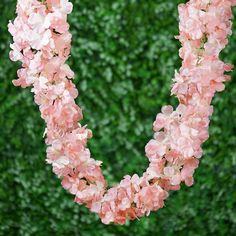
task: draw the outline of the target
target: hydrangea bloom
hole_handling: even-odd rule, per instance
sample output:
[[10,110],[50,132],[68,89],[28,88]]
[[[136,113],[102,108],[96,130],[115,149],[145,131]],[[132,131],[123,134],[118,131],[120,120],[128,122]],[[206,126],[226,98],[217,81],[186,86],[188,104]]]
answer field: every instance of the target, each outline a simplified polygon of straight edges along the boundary
[[62,179],[62,186],[75,196],[75,202],[86,205],[93,212],[97,213],[105,224],[113,223],[124,224],[127,219],[134,220],[162,208],[170,190],[178,190],[182,181],[188,186],[193,185],[193,173],[198,166],[202,151],[201,144],[208,139],[209,119],[213,111],[211,102],[216,92],[224,90],[224,82],[230,78],[223,73],[231,70],[232,66],[224,63],[219,58],[219,53],[227,44],[227,36],[231,34],[231,20],[232,16],[231,7],[236,4],[236,0],[191,0],[187,3],[179,5],[180,22],[179,27],[180,35],[176,37],[180,40],[182,46],[179,53],[182,60],[182,65],[179,71],[175,73],[174,83],[171,92],[179,99],[179,104],[175,110],[172,106],[163,106],[161,113],[157,114],[153,127],[155,134],[145,147],[146,155],[150,162],[148,168],[142,175],[125,176],[118,185],[107,190],[107,185],[101,170],[101,162],[93,159],[87,145],[87,141],[92,137],[92,133],[86,126],[82,127],[79,122],[83,116],[80,107],[75,104],[75,99],[79,94],[72,81],[74,74],[66,62],[70,53],[71,37],[67,20],[67,15],[71,13],[73,5],[67,0],[17,0],[17,17],[14,21],[9,23],[9,31],[12,35],[14,41],[11,45],[10,59],[14,61],[21,60],[22,68],[18,70],[18,79],[13,81],[15,86],[27,87],[31,86],[42,117],[46,123],[47,162],[52,165],[54,173]]

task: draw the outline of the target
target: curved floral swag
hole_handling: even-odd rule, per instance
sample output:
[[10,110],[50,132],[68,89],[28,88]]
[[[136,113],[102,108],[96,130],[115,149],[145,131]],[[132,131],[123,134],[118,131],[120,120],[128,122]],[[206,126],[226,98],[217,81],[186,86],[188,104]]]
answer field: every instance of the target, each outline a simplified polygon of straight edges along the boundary
[[74,73],[66,63],[70,54],[71,40],[67,15],[71,13],[73,5],[67,0],[17,0],[17,18],[8,25],[14,41],[11,45],[10,57],[12,61],[22,61],[22,68],[18,70],[18,79],[13,81],[15,86],[27,87],[32,86],[32,91],[46,125],[47,162],[52,165],[54,173],[62,179],[62,186],[75,196],[75,203],[84,204],[93,212],[97,213],[104,224],[114,223],[123,224],[128,220],[134,220],[162,208],[170,190],[178,190],[182,181],[188,186],[193,185],[193,174],[203,153],[201,144],[208,139],[208,133],[209,119],[213,112],[211,102],[216,92],[224,90],[224,82],[231,78],[224,72],[232,70],[232,66],[224,63],[219,58],[219,53],[228,43],[227,36],[231,34],[232,5],[236,5],[236,0],[191,0],[187,3],[178,5],[180,23],[179,28],[180,34],[176,38],[180,41],[182,46],[179,52],[183,64],[175,75],[171,93],[178,98],[179,104],[175,110],[172,106],[164,106],[153,123],[154,135],[145,148],[146,155],[149,160],[149,166],[140,178],[136,173],[132,176],[126,175],[117,186],[108,189],[101,168],[101,162],[91,158],[90,150],[86,146],[87,142],[92,136],[92,132],[86,126],[82,127],[79,121],[83,118],[81,109],[75,102],[78,92],[73,82]]

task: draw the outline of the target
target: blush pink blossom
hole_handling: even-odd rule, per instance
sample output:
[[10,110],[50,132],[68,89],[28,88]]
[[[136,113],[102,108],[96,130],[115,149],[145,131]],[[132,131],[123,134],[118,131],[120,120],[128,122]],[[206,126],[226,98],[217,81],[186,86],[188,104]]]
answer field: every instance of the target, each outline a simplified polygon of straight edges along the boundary
[[211,103],[215,93],[224,90],[224,82],[228,81],[230,77],[224,72],[232,70],[232,66],[221,61],[218,54],[224,49],[228,42],[227,36],[231,34],[232,6],[236,5],[236,0],[191,0],[184,4],[179,4],[179,26],[180,34],[176,37],[181,43],[179,54],[182,60],[182,67],[175,73],[171,94],[177,97],[179,104],[175,109],[170,105],[162,107],[153,124],[154,135],[144,148],[149,161],[149,166],[141,177],[136,174],[132,176],[127,175],[114,187],[107,189],[107,184],[101,170],[102,162],[93,159],[87,143],[92,136],[92,131],[79,123],[83,117],[82,110],[75,102],[78,92],[73,82],[74,73],[66,62],[70,54],[72,36],[70,32],[67,17],[72,11],[73,7],[72,3],[67,0],[17,0],[17,18],[8,24],[9,31],[13,37],[13,43],[9,45],[11,49],[9,57],[13,61],[22,61],[22,68],[17,71],[18,79],[13,81],[14,86],[28,87],[32,86],[35,101],[39,106],[41,117],[45,120],[46,126],[45,132],[47,148],[47,163],[51,164],[54,172],[62,181],[62,186],[72,194],[76,203],[83,204],[93,212],[97,213],[104,224],[114,223],[123,224],[128,220],[134,220],[146,215],[163,207],[169,191],[179,189],[182,182],[189,186],[193,185],[193,174],[199,164],[199,160],[203,153],[201,145],[209,138],[208,128],[213,110]]

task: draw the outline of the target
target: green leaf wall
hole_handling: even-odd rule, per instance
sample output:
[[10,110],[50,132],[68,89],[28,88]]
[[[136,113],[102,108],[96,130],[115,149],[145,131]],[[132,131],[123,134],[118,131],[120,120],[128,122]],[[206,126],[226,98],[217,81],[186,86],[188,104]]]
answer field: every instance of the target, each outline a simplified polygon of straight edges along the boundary
[[[129,222],[123,226],[112,225],[106,226],[101,223],[97,216],[91,213],[83,206],[73,203],[73,197],[62,188],[59,181],[45,162],[45,153],[46,147],[42,136],[45,128],[37,107],[33,102],[33,96],[29,89],[14,88],[11,81],[16,78],[16,71],[20,64],[10,62],[8,55],[11,38],[7,30],[7,22],[14,17],[16,0],[1,0],[0,5],[0,131],[0,235],[6,236],[54,236],[147,236],[151,235],[168,236],[232,236],[236,234],[236,73],[232,71],[232,80],[227,83],[226,90],[215,97],[214,101],[215,109],[210,128],[210,138],[204,145],[205,152],[195,176],[195,184],[191,188],[183,187],[180,191],[172,193],[164,208],[139,221]],[[172,0],[74,0],[74,10],[69,19],[73,36],[73,47],[69,63],[76,73],[75,83],[80,93],[77,102],[83,108],[84,116],[83,124],[87,124],[94,131],[94,137],[89,143],[93,157],[103,161],[104,173],[110,185],[117,184],[124,174],[142,173],[147,166],[147,159],[144,154],[144,146],[153,135],[152,124],[162,105],[171,104],[176,106],[176,99],[169,96],[174,70],[179,68],[181,62],[178,56],[179,42],[173,38],[178,34],[178,22],[177,5],[184,1]],[[228,47],[222,53],[223,60],[236,65],[236,20]]]

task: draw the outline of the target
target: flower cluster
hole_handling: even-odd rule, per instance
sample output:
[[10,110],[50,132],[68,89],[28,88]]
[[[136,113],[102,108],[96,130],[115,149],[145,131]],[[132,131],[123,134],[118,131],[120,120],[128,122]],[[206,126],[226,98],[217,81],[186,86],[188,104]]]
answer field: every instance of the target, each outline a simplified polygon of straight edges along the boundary
[[92,133],[86,126],[82,127],[79,122],[83,118],[81,108],[75,104],[75,99],[79,94],[72,81],[75,74],[65,62],[69,58],[72,37],[69,31],[69,25],[67,21],[67,15],[71,13],[73,6],[68,0],[18,0],[17,7],[17,16],[15,20],[9,23],[9,31],[13,37],[14,42],[11,46],[10,58],[14,61],[21,60],[22,68],[18,70],[18,79],[13,81],[15,86],[27,87],[31,86],[42,117],[46,123],[47,162],[53,166],[53,172],[61,178],[63,187],[75,196],[75,201],[80,204],[84,204],[92,211],[99,215],[103,223],[108,224],[112,222],[123,224],[129,219],[136,219],[162,208],[170,190],[178,190],[182,181],[190,187],[193,183],[193,174],[199,163],[199,159],[202,155],[202,143],[208,139],[208,133],[209,119],[213,111],[211,103],[215,93],[224,89],[224,82],[230,78],[224,73],[231,70],[232,66],[224,63],[219,58],[219,53],[228,43],[227,36],[231,34],[231,20],[232,16],[231,7],[236,4],[236,0],[190,0],[187,4],[179,4],[180,24],[180,35],[176,37],[180,40],[182,46],[179,54],[183,61],[180,70],[175,75],[174,82],[171,92],[179,99],[179,104],[175,110],[172,106],[164,106],[154,122],[154,136],[145,147],[146,155],[150,162],[148,167],[141,177],[137,175],[125,176],[118,185],[107,190],[107,185],[101,170],[101,162],[93,159],[87,145],[87,141],[92,137]]

